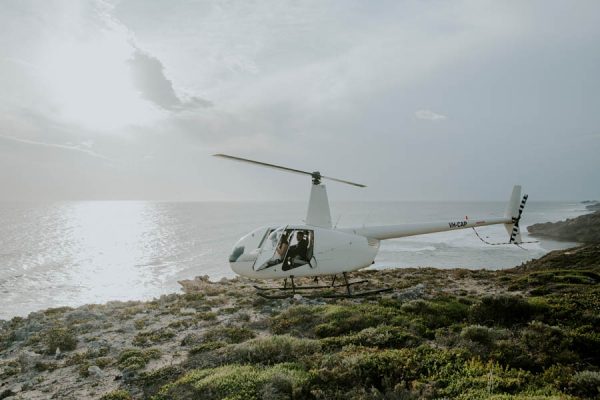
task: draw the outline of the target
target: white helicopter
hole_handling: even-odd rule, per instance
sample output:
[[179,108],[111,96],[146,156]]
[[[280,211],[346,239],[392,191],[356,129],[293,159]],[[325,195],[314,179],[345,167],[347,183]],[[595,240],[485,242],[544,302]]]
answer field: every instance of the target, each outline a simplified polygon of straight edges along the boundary
[[[281,298],[291,296],[300,290],[339,287],[346,287],[346,293],[343,297],[362,296],[392,290],[392,288],[381,288],[359,292],[351,290],[351,285],[366,282],[362,281],[349,282],[346,274],[372,265],[378,252],[381,240],[499,224],[504,224],[509,236],[508,244],[522,245],[519,223],[528,195],[524,195],[521,200],[521,187],[515,185],[503,217],[491,219],[473,219],[377,226],[366,226],[338,229],[332,226],[329,203],[325,185],[320,182],[325,179],[365,188],[365,185],[325,176],[318,172],[309,172],[223,154],[214,154],[214,156],[310,176],[312,183],[306,219],[304,224],[291,224],[279,226],[265,226],[258,228],[241,238],[235,245],[229,258],[230,266],[236,274],[257,279],[284,279],[284,287],[278,288],[257,287],[261,296],[269,298]],[[334,277],[331,285],[295,286],[294,277],[317,277],[326,275]],[[292,293],[279,296],[268,294],[273,290],[286,290]],[[344,284],[335,285],[335,277],[341,273]],[[291,286],[286,285],[288,277],[291,281]],[[335,294],[327,297],[341,297]]]

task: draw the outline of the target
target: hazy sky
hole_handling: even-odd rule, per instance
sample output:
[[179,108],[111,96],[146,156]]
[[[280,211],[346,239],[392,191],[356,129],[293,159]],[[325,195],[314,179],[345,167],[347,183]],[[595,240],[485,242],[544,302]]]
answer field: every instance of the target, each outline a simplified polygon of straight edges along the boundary
[[237,1],[0,1],[0,200],[122,199],[221,200],[307,199],[310,179],[210,157],[211,153],[220,152],[309,170],[369,185],[365,190],[333,183],[328,185],[331,199],[466,200],[492,200],[508,198],[513,183],[522,183],[532,200],[600,198],[600,2],[596,1]]

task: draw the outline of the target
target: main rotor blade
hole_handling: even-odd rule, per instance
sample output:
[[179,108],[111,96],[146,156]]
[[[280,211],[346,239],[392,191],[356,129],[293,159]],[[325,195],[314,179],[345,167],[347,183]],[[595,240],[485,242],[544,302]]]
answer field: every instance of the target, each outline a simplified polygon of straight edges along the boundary
[[361,184],[352,182],[335,178],[324,176],[321,177],[324,179],[326,179],[334,181],[351,185],[363,188],[368,186]]
[[311,172],[304,171],[267,163],[238,157],[222,154],[214,154],[212,156],[225,158],[230,159],[237,161],[246,162],[256,164],[267,167],[284,170],[290,172],[312,176]]
[[277,165],[258,161],[243,158],[224,154],[213,154],[213,156],[218,157],[229,159],[237,161],[260,165],[266,167],[277,169],[299,174],[308,175],[314,178],[317,174],[319,178],[326,179],[355,186],[360,187],[367,187],[365,185],[344,180],[325,176],[321,176],[319,172],[309,172]]

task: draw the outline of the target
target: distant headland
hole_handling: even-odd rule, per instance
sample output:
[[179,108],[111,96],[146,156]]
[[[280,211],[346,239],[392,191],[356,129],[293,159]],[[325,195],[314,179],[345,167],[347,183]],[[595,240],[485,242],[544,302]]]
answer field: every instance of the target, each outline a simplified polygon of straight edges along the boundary
[[600,202],[596,201],[585,201],[586,209],[594,212],[571,219],[567,219],[566,221],[552,222],[531,225],[527,229],[532,236],[544,237],[559,240],[583,243],[596,243],[600,242]]

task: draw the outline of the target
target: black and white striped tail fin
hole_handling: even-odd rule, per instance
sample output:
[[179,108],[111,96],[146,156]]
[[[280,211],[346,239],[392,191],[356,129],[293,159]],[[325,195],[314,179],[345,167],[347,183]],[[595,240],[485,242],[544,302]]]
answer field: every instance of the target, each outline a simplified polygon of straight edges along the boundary
[[508,243],[517,244],[522,243],[522,241],[519,224],[528,196],[529,195],[524,195],[521,199],[521,186],[515,185],[514,187],[504,215],[507,221],[504,225],[509,236],[509,240]]
[[512,218],[513,223],[512,224],[512,229],[510,232],[510,236],[509,243],[519,244],[523,242],[522,241],[519,224],[521,216],[528,198],[528,194],[525,194],[522,199],[519,206],[517,216]]

